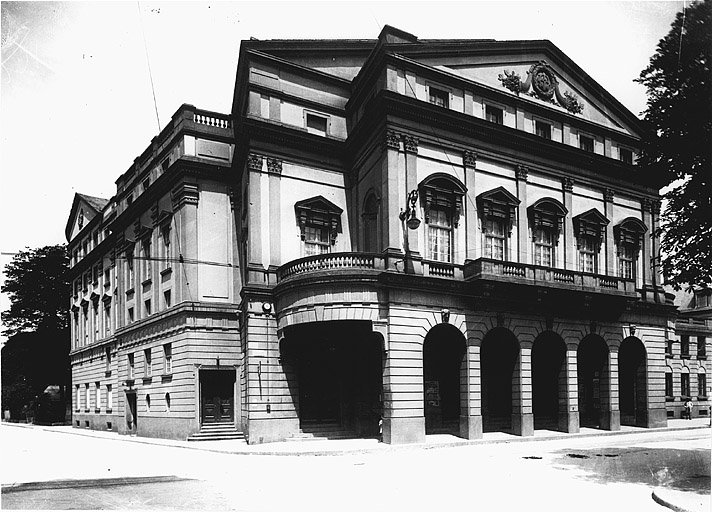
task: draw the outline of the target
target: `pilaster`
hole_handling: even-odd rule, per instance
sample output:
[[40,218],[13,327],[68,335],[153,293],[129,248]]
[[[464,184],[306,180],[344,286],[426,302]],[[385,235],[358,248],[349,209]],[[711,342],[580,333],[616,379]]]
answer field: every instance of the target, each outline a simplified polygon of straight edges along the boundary
[[[481,243],[478,238],[478,214],[477,209],[473,201],[464,200],[466,236],[465,246],[466,248],[465,260],[473,260],[477,258],[477,250]],[[465,173],[465,186],[468,191],[475,190],[477,153],[473,151],[465,151],[463,155],[463,161]]]
[[531,360],[531,346],[528,344],[522,346],[520,350],[520,357],[514,371],[512,391],[513,393],[512,426],[514,434],[522,436],[534,436],[534,423],[532,403]]
[[[615,266],[615,246],[613,226],[613,222],[609,222],[605,229],[605,274],[611,276],[617,273]],[[607,187],[604,191],[604,215],[609,221],[613,219],[613,213],[614,191]]]
[[517,191],[517,196],[520,202],[517,208],[518,216],[517,223],[518,241],[516,250],[517,254],[516,261],[527,264],[531,263],[530,251],[528,250],[529,246],[529,239],[528,218],[526,210],[527,206],[527,191],[528,167],[521,165],[516,165],[515,172]]
[[562,180],[563,202],[567,212],[564,222],[564,268],[570,270],[576,270],[576,263],[575,259],[576,243],[574,239],[574,232],[572,216],[572,200],[574,179],[567,177]]

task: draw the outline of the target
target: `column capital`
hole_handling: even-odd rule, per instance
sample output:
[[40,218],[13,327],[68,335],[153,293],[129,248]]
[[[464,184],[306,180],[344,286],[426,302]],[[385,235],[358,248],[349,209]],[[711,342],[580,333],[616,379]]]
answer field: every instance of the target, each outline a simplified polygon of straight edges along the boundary
[[384,136],[384,145],[387,149],[391,149],[400,150],[400,136],[397,132],[393,130],[387,129]]
[[605,188],[604,191],[603,195],[604,197],[604,201],[612,203],[614,199],[615,193],[613,189],[609,188]]
[[564,177],[562,181],[562,186],[564,191],[567,192],[572,192],[573,190],[574,182],[573,178],[568,177]]
[[526,182],[528,178],[528,176],[529,168],[523,165],[517,165],[515,168],[515,175],[516,179],[522,181]]
[[402,139],[404,144],[404,151],[407,153],[411,153],[418,154],[418,144],[419,142],[417,138],[412,136],[406,135],[402,135]]
[[282,160],[273,158],[267,158],[267,169],[269,174],[281,175],[282,171]]
[[469,150],[465,150],[463,154],[463,162],[465,167],[474,168],[476,167],[477,159],[478,154],[474,151]]
[[247,166],[249,170],[261,171],[262,167],[262,156],[254,153],[249,153],[247,157]]

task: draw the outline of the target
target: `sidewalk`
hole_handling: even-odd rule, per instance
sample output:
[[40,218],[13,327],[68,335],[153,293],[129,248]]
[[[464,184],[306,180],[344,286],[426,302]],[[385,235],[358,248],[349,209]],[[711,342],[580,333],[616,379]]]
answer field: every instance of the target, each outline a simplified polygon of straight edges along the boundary
[[447,434],[439,434],[427,435],[425,443],[398,445],[385,444],[374,438],[356,439],[310,439],[250,445],[243,440],[189,441],[122,435],[114,432],[91,430],[66,426],[44,426],[28,424],[3,422],[2,424],[22,428],[35,428],[74,435],[99,438],[111,440],[177,447],[194,450],[244,455],[310,456],[322,456],[379,452],[413,449],[429,449],[486,444],[527,442],[557,439],[605,436],[616,436],[641,433],[710,428],[710,420],[706,418],[697,418],[690,420],[670,419],[667,427],[650,429],[637,427],[622,426],[620,431],[608,431],[589,428],[581,428],[579,433],[575,434],[546,430],[537,430],[532,437],[523,437],[501,432],[485,433],[482,439],[470,440]]

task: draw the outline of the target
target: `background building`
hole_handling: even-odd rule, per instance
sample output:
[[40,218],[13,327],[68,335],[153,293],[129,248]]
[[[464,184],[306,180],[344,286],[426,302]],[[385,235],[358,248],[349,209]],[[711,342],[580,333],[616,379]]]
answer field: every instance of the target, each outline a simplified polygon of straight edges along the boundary
[[495,429],[531,436],[536,428],[575,432],[583,425],[616,431],[623,424],[651,427],[666,425],[666,342],[671,336],[676,311],[653,264],[658,252],[659,180],[634,166],[641,130],[640,121],[549,41],[425,40],[387,26],[376,40],[251,40],[242,42],[231,117],[183,106],[146,151],[117,182],[117,195],[108,202],[77,195],[67,229],[74,266],[73,328],[76,425],[158,436],[187,437],[215,423],[246,433],[251,444],[312,435],[382,436],[389,443],[423,442],[427,433],[446,432],[472,439]]

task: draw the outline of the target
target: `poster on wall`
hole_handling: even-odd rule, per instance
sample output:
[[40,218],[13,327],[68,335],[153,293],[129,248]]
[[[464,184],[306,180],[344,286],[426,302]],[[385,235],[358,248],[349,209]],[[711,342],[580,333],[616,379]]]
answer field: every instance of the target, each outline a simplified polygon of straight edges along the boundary
[[426,404],[430,406],[439,407],[440,405],[439,381],[425,381],[425,396]]

